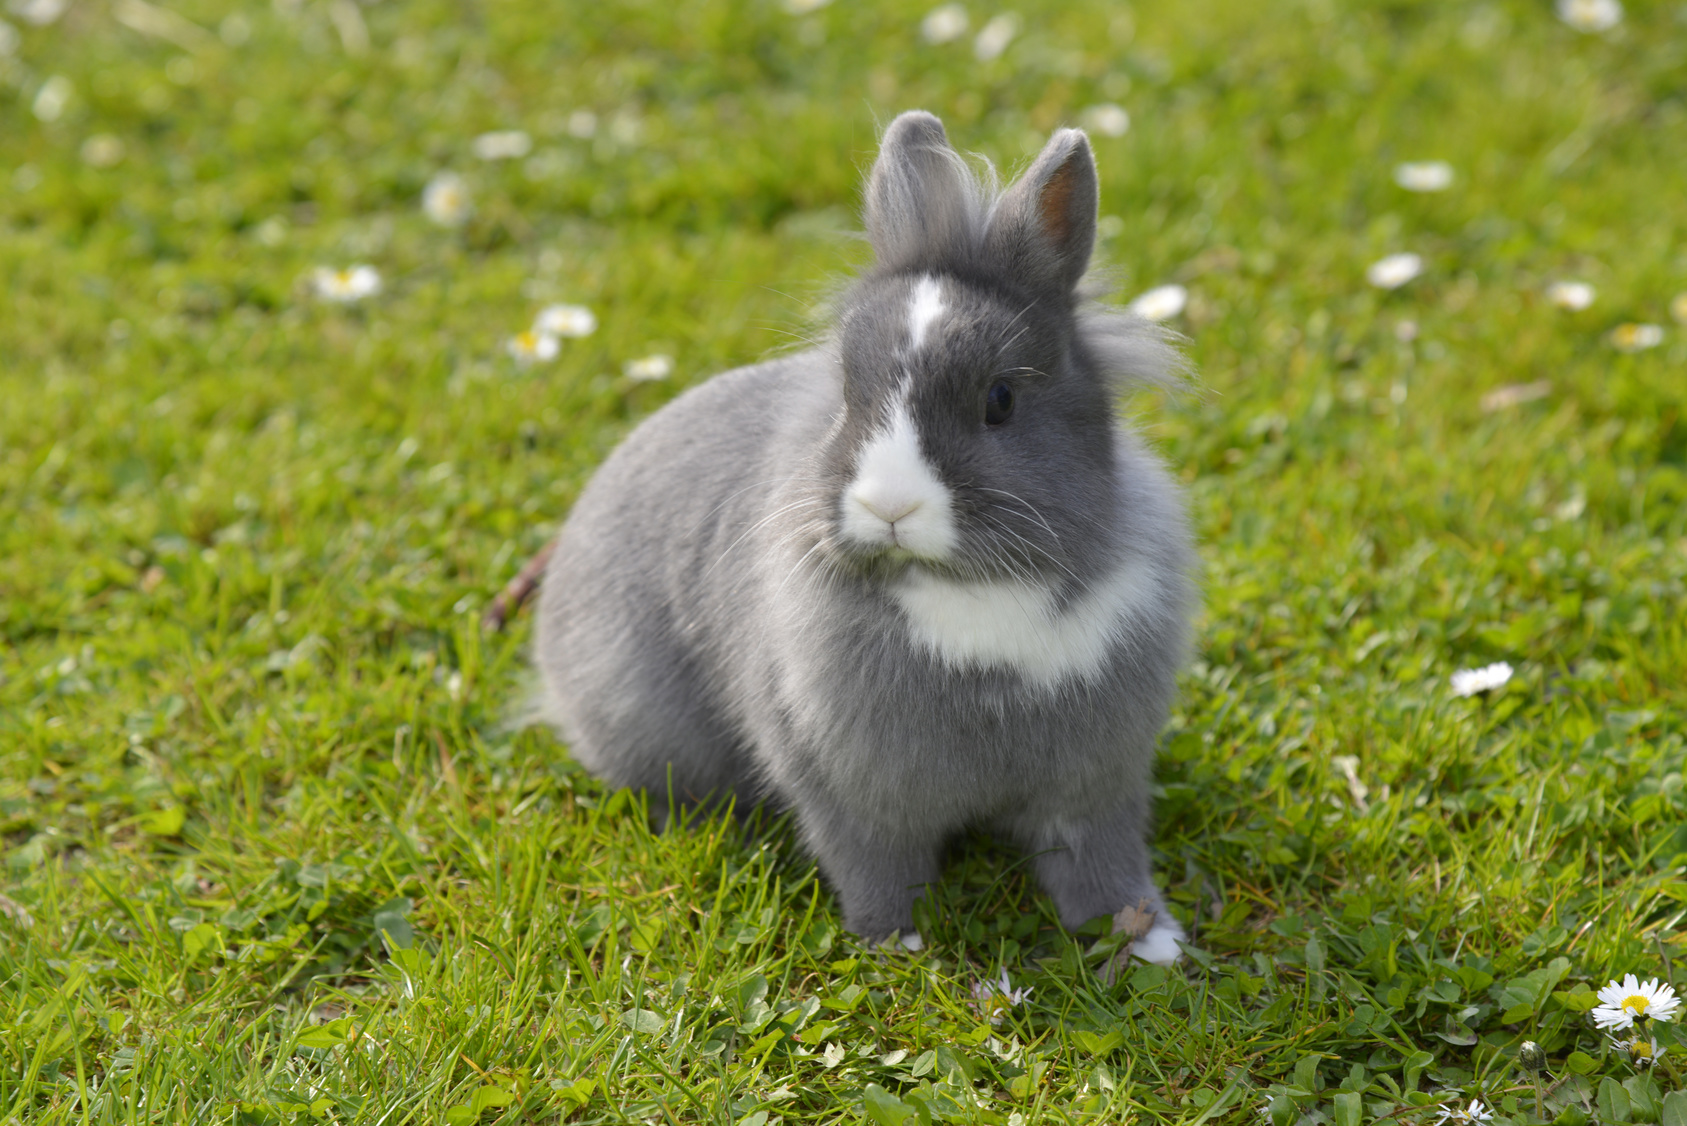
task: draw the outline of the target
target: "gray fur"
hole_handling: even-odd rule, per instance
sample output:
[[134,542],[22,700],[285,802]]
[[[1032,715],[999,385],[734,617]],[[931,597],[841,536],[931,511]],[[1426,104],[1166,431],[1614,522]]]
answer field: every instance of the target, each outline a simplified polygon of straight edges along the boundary
[[[867,193],[866,219],[877,263],[843,299],[836,331],[822,347],[711,378],[651,416],[609,457],[574,505],[542,583],[536,651],[546,711],[582,763],[607,780],[687,803],[726,796],[791,808],[853,931],[874,940],[910,928],[913,902],[937,875],[944,842],[971,826],[993,828],[1036,855],[1035,871],[1069,927],[1142,901],[1164,910],[1150,874],[1146,838],[1154,747],[1187,646],[1193,599],[1190,531],[1172,478],[1115,415],[1117,379],[1164,377],[1178,361],[1156,329],[1122,311],[1085,305],[1076,288],[1094,243],[1095,165],[1083,133],[1060,130],[1021,180],[1003,194],[974,178],[930,114],[906,113],[888,128]],[[1151,585],[1142,609],[1116,627],[1100,665],[1051,685],[1035,685],[1010,664],[949,664],[916,643],[892,589],[919,567],[947,579],[1035,581],[1070,608],[1127,563]],[[865,549],[839,534],[843,497],[863,444],[885,421],[904,385],[921,452],[952,496],[958,546],[947,560],[913,560],[897,549]],[[932,345],[910,354],[906,310],[920,276],[940,277],[948,310]],[[983,396],[997,379],[1014,386],[1015,415],[998,429],[983,425]]]

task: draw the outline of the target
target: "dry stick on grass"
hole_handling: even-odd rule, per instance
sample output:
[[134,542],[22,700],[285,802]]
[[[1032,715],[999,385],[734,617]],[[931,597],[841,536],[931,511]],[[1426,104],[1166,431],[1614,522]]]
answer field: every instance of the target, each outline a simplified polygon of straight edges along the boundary
[[494,599],[483,614],[481,622],[483,631],[491,633],[501,632],[508,618],[519,612],[523,604],[537,587],[547,564],[556,546],[554,539],[538,551]]
[[1128,905],[1120,909],[1113,917],[1112,933],[1123,933],[1131,936],[1130,941],[1124,943],[1104,966],[1101,977],[1105,984],[1112,984],[1129,964],[1135,942],[1146,936],[1153,925],[1157,913],[1150,907],[1150,901],[1144,898],[1135,905]]

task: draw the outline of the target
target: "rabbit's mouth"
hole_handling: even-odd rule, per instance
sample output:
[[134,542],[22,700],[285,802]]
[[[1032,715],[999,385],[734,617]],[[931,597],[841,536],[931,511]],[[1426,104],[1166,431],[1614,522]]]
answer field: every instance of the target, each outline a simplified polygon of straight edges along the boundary
[[957,583],[1030,578],[1035,573],[1026,568],[1005,566],[998,562],[992,565],[981,559],[950,553],[942,557],[933,557],[895,543],[867,546],[845,540],[834,540],[832,556],[842,569],[859,579],[875,585],[895,584],[916,575]]

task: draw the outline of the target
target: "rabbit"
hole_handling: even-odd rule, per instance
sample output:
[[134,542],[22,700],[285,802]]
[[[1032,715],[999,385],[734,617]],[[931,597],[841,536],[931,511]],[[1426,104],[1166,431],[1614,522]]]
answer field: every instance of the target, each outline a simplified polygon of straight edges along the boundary
[[766,801],[787,810],[839,901],[845,927],[867,941],[922,947],[911,913],[924,888],[938,878],[945,842],[973,826],[993,830],[1024,848],[1067,929],[1104,914],[1140,919],[1135,956],[1163,963],[1176,960],[1181,932],[1152,880],[1147,841],[1154,750],[1188,646],[1195,599],[1191,532],[1174,479],[1117,415],[1120,381],[1174,376],[1182,362],[1161,329],[1119,308],[1086,301],[1079,289],[1094,246],[1099,191],[1093,153],[1081,130],[1059,129],[1020,179],[1001,192],[953,150],[937,117],[914,110],[888,126],[866,190],[865,223],[876,261],[840,299],[835,328],[818,347],[718,375],[674,399],[639,425],[598,469],[566,519],[540,584],[535,649],[543,711],[585,766],[611,784],[646,789],[653,802]]

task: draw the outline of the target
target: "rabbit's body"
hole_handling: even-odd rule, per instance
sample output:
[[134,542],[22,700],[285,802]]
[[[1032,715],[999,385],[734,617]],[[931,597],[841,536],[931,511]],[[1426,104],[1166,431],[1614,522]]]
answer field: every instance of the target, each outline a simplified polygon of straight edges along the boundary
[[[869,275],[851,296],[838,338],[816,350],[724,374],[679,397],[633,431],[584,490],[562,532],[542,585],[537,649],[547,708],[584,764],[608,780],[683,801],[730,795],[788,806],[842,901],[848,927],[871,938],[911,931],[911,904],[938,870],[944,842],[971,826],[993,827],[1036,855],[1036,870],[1068,926],[1148,900],[1161,920],[1139,953],[1170,958],[1177,933],[1151,881],[1146,845],[1153,750],[1185,648],[1191,598],[1187,525],[1171,479],[1131,433],[1116,425],[1104,364],[1151,368],[1167,359],[1153,334],[1118,319],[1086,323],[1060,280],[1052,296],[956,255],[929,254],[909,268]],[[869,225],[890,207],[880,178],[896,147],[928,152],[934,119],[909,114],[892,126],[869,204]],[[924,189],[942,190],[951,166],[924,174]],[[1086,262],[1094,215],[1092,170],[1083,248]]]

